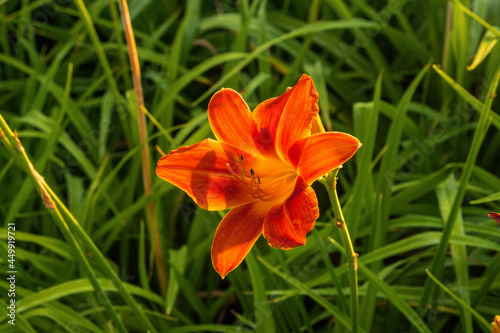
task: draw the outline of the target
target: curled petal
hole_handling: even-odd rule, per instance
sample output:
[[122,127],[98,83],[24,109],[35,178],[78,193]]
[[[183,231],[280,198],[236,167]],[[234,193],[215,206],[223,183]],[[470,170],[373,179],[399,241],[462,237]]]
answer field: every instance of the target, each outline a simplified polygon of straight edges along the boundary
[[280,96],[266,101],[257,106],[253,113],[253,118],[256,125],[256,132],[254,135],[255,142],[267,152],[274,150],[280,156],[285,160],[288,160],[288,150],[296,141],[305,137],[311,134],[312,121],[318,113],[318,95],[315,89],[312,79],[307,75],[303,75],[296,85]]
[[313,228],[315,220],[319,217],[319,211],[317,198],[313,189],[305,183],[305,181],[299,176],[295,189],[289,198],[283,203],[274,206],[264,220],[264,228],[263,230],[264,236],[270,246],[281,249],[289,249],[306,244],[306,234]]
[[317,116],[319,111],[318,102],[318,94],[311,78],[304,74],[297,84],[290,90],[291,94],[284,109],[277,129],[276,144],[277,149],[286,160],[288,160],[288,151],[297,141],[311,135],[312,122]]
[[216,231],[212,246],[212,261],[214,268],[219,274],[223,278],[240,264],[248,253],[262,232],[263,221],[271,206],[263,204],[259,202],[256,202],[234,208],[226,214],[220,223]]
[[210,125],[215,136],[220,141],[226,143],[234,147],[238,147],[245,150],[254,150],[255,148],[252,137],[253,130],[255,126],[248,106],[239,93],[231,89],[220,89],[211,99],[208,106],[208,114]]
[[317,179],[323,175],[338,167],[350,159],[361,145],[358,139],[348,134],[339,132],[326,132],[324,133],[318,133],[311,136],[296,143],[290,152],[292,164],[297,167],[298,173],[303,176],[307,184],[311,184]]
[[267,155],[276,155],[275,144],[275,140],[277,128],[284,108],[291,94],[291,88],[283,94],[278,97],[266,100],[258,105],[253,112],[253,116],[256,126],[254,132],[254,141],[261,152]]
[[207,139],[188,147],[182,147],[161,158],[158,163],[156,171],[158,176],[183,190],[202,208],[210,210],[221,210],[245,204],[256,200],[245,187],[231,172],[227,164],[233,166],[235,162],[234,157],[244,155],[246,161],[251,164],[255,159],[248,153],[212,139]]

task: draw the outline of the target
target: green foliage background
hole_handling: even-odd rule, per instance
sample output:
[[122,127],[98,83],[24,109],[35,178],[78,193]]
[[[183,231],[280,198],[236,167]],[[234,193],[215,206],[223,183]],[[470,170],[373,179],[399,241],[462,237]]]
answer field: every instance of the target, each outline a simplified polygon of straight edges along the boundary
[[[0,149],[0,332],[192,332],[199,331],[230,332],[345,332],[350,329],[349,289],[345,259],[325,190],[315,185],[322,213],[305,246],[288,251],[272,250],[261,238],[243,264],[221,281],[210,262],[211,240],[223,213],[200,210],[183,192],[156,177],[153,168],[160,156],[155,145],[165,152],[212,136],[205,111],[210,96],[223,86],[240,90],[251,108],[295,84],[303,72],[312,76],[320,96],[321,117],[327,129],[349,132],[365,144],[340,172],[339,189],[345,215],[359,259],[360,327],[365,332],[487,332],[494,315],[500,315],[500,227],[486,213],[500,210],[500,130],[499,105],[494,93],[500,74],[500,47],[491,47],[500,37],[500,2],[483,0],[427,1],[405,0],[319,0],[303,1],[245,0],[129,1],[129,6],[141,66],[145,105],[149,111],[148,130],[154,194],[147,198],[143,191],[139,133],[127,50],[117,2],[110,0],[21,0],[0,1],[0,108],[3,145]],[[146,224],[146,205],[153,201],[168,278],[166,294],[162,295],[152,254],[151,235]],[[15,223],[16,325],[9,325],[8,308],[8,223]],[[16,130],[26,153],[56,201],[57,209],[46,209],[39,195],[40,188],[7,126]],[[483,62],[473,70],[466,70],[475,56]],[[426,272],[428,268],[443,285],[439,287]]]

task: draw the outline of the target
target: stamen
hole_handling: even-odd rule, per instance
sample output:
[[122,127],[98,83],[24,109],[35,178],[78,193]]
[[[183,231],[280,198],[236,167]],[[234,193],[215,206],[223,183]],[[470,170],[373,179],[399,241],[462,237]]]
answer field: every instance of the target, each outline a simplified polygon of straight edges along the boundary
[[[257,200],[268,201],[272,200],[283,190],[283,186],[291,180],[290,176],[296,177],[295,173],[286,171],[278,174],[274,174],[270,177],[266,178],[264,182],[265,187],[262,187],[262,183],[259,175],[250,167],[250,174],[246,176],[246,171],[243,164],[243,154],[241,154],[241,158],[239,161],[233,154],[233,157],[237,164],[238,171],[234,172],[229,163],[225,164],[230,172],[242,185],[244,190]],[[239,177],[235,172],[240,172]]]
[[[242,176],[241,180],[234,172],[230,166],[228,162],[226,165],[230,172],[237,180],[241,182],[247,192],[255,198],[264,200],[260,193],[258,192],[262,192],[258,186],[257,185],[257,189],[256,193],[253,191],[252,186],[253,188],[254,177],[252,177],[252,181],[251,181],[250,185],[246,182]],[[242,175],[244,175],[246,170],[242,170]]]
[[[253,186],[255,177],[253,175],[252,177],[250,184],[250,192],[255,198],[255,195],[253,193]],[[253,174],[253,170],[251,168],[251,173]],[[258,192],[257,195],[258,197]]]
[[230,166],[228,162],[226,165],[231,174],[236,178],[239,179],[239,178],[234,172]]

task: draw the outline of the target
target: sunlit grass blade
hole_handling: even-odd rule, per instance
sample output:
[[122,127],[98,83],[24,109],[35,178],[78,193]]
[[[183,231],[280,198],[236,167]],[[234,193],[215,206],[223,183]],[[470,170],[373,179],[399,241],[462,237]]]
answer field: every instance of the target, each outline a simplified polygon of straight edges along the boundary
[[100,40],[91,17],[83,0],[74,0],[75,7],[78,8],[81,18],[86,28],[90,38],[95,48],[96,53],[100,63],[107,78],[108,83],[115,97],[119,100],[120,98],[120,94],[115,79],[112,75],[112,71],[107,58],[106,53],[103,48],[102,43]]
[[[474,96],[461,86],[448,75],[437,65],[432,65],[433,68],[460,96],[476,110],[482,112],[485,110],[484,103],[480,101]],[[500,115],[494,112],[491,112],[492,117],[492,124],[498,129],[500,129]]]
[[[299,68],[304,61],[304,59],[312,44],[313,40],[314,34],[306,35],[304,40],[301,44],[300,48],[297,53],[287,73],[279,85],[274,89],[274,95],[278,95],[282,93],[291,82],[293,77],[297,77],[300,72]],[[308,14],[307,23],[312,23],[316,21],[319,14],[320,10],[321,1],[313,0],[310,5]]]
[[325,245],[323,241],[319,236],[316,230],[317,229],[313,229],[314,234],[321,251],[321,253],[324,259],[328,272],[332,278],[332,281],[336,290],[337,290],[340,306],[345,313],[349,314],[349,309],[341,284],[334,267],[333,266],[330,259]]
[[[474,165],[489,125],[491,118],[490,114],[493,101],[500,78],[500,68],[494,75],[490,84],[482,112],[475,132],[460,179],[459,185],[449,214],[444,227],[443,235],[441,239],[433,261],[431,271],[436,278],[441,278],[444,270],[444,262],[448,245],[460,207],[462,204]],[[434,286],[428,278],[425,283],[425,287],[420,304],[420,309],[425,308],[430,298],[434,295],[435,291]]]
[[[74,248],[78,258],[87,269],[89,274],[89,278],[97,292],[103,293],[102,289],[98,282],[94,271],[91,267],[82,250],[80,244],[73,233],[74,232],[96,257],[100,266],[104,269],[116,285],[126,302],[137,311],[137,314],[142,323],[154,332],[155,330],[130,294],[123,288],[121,281],[92,241],[57,196],[38,173],[34,169],[25,152],[17,138],[0,115],[0,128],[4,133],[8,133],[3,141],[7,146],[9,150],[18,160],[24,167],[34,183],[38,186],[37,190],[39,191],[45,206],[51,214],[68,241]],[[104,295],[105,305],[111,316],[121,331],[126,332],[125,328],[112,306],[108,297]],[[17,149],[21,156],[16,155],[15,149]]]
[[[276,268],[262,259],[263,258],[258,257],[258,260],[272,272],[285,280],[293,286],[303,292],[314,300],[320,305],[324,308],[346,327],[350,330],[351,328],[351,324],[350,319],[335,306],[319,295],[307,286],[303,284],[299,281],[293,277],[285,274],[281,272]],[[361,333],[365,331],[360,329]]]
[[484,332],[489,332],[490,328],[491,330],[489,323],[478,313],[468,304],[461,299],[457,296],[443,284],[428,270],[426,268],[426,272],[429,277],[442,289],[449,295],[454,299],[464,308],[472,314],[479,324],[483,329]]
[[[461,286],[460,291],[460,296],[465,304],[470,305],[469,274],[468,271],[468,259],[466,246],[459,244],[451,244],[451,251],[452,257],[458,284]],[[457,188],[454,176],[450,175],[445,181],[436,188],[436,193],[442,218],[446,221],[450,212],[450,211]],[[473,331],[471,313],[467,311],[467,308],[464,308],[461,316],[461,323],[464,332],[472,333]],[[463,222],[462,211],[459,210],[452,234],[459,236],[465,235]]]
[[264,282],[260,273],[260,270],[254,257],[251,253],[247,255],[246,260],[248,266],[253,289],[255,311],[259,312],[261,316],[259,323],[257,323],[256,332],[269,333],[275,332],[275,326],[273,318],[273,314],[266,296],[266,291]]
[[[2,318],[6,318],[6,323],[0,324],[0,328],[2,332],[14,332],[17,330],[16,325],[13,325],[7,321],[12,320],[10,316],[10,310],[9,308],[10,304],[8,304],[2,299],[0,301],[0,305],[2,308]],[[24,318],[24,314],[15,313],[16,323],[19,328],[24,332],[31,333],[36,333],[36,330],[30,325],[29,321]],[[3,309],[8,309],[5,312]]]
[[[408,304],[404,299],[387,284],[365,265],[362,261],[358,260],[358,267],[360,271],[367,279],[367,280],[376,285],[378,289],[384,293],[391,302],[393,304],[397,307],[399,311],[404,314],[409,321],[421,332],[431,332],[422,320]],[[340,244],[333,239],[329,237],[329,241],[332,243],[344,253],[344,250]]]
[[200,325],[188,325],[181,327],[173,328],[169,330],[169,332],[176,333],[181,333],[202,332],[214,332],[231,333],[250,332],[254,332],[251,330],[237,326],[220,325],[214,324],[202,324]]
[[[98,282],[96,274],[90,265],[80,245],[71,231],[65,219],[61,213],[53,199],[54,194],[49,192],[42,178],[34,168],[16,134],[12,132],[2,116],[0,114],[0,129],[3,137],[3,142],[10,152],[25,169],[25,170],[30,177],[41,197],[44,204],[68,242],[70,243],[79,261],[87,270],[90,281],[91,281],[96,293],[103,293],[102,288]],[[114,309],[109,298],[103,294],[104,304],[109,314],[112,318],[120,332],[126,332],[125,326]]]
[[484,20],[475,13],[465,6],[458,0],[453,0],[453,4],[462,11],[478,22],[494,34],[498,38],[500,38],[500,30],[497,29]]
[[376,24],[362,20],[356,19],[348,21],[324,22],[315,22],[304,26],[274,39],[268,41],[264,44],[258,47],[236,66],[228,74],[221,78],[209,89],[201,96],[192,103],[192,106],[195,106],[212,94],[218,89],[230,78],[252,61],[260,55],[260,54],[274,45],[289,39],[317,32],[336,29],[343,29],[356,27],[359,28],[365,28],[376,27]]
[[[373,184],[373,177],[372,170],[370,165],[374,157],[375,145],[380,111],[380,107],[382,88],[382,80],[383,72],[381,72],[378,77],[375,85],[375,89],[372,104],[364,109],[362,105],[357,105],[354,110],[355,134],[363,144],[357,155],[358,163],[356,163],[357,169],[357,174],[352,193],[352,202],[360,203],[365,202],[368,211],[372,211],[374,207],[374,201],[372,196],[367,195],[366,186],[371,186],[368,184]],[[350,228],[352,239],[356,239],[360,221],[361,209],[355,209],[351,203],[351,208],[346,213],[346,217],[350,222]],[[369,112],[369,116],[364,115]]]
[[[372,222],[371,236],[369,247],[371,251],[378,249],[382,246],[387,238],[386,234],[387,230],[384,222],[389,219],[392,196],[392,187],[395,180],[398,167],[397,163],[397,159],[400,143],[402,139],[404,129],[405,121],[407,117],[408,106],[417,88],[430,66],[428,63],[418,74],[406,91],[399,102],[384,144],[388,147],[382,158],[376,186],[376,209],[370,213],[373,217]],[[370,283],[368,292],[368,296],[364,298],[362,306],[362,315],[367,318],[365,323],[366,327],[371,326],[371,319],[374,315],[376,298],[375,287]],[[382,267],[382,262],[376,262],[370,267],[376,275]]]
[[480,43],[473,60],[471,64],[466,69],[470,71],[473,70],[482,63],[482,62],[487,56],[495,46],[500,38],[500,36],[496,36],[489,30],[487,30]]
[[170,314],[175,304],[179,290],[179,285],[175,274],[173,270],[176,269],[181,275],[185,274],[187,260],[188,248],[184,246],[177,251],[171,250],[169,256],[171,263],[169,279],[170,283],[169,283],[166,295],[166,313]]
[[206,323],[208,320],[208,315],[209,313],[205,305],[202,301],[197,295],[193,287],[186,278],[174,265],[170,267],[174,275],[179,287],[179,289],[184,296],[186,300],[192,307],[200,318],[203,323]]

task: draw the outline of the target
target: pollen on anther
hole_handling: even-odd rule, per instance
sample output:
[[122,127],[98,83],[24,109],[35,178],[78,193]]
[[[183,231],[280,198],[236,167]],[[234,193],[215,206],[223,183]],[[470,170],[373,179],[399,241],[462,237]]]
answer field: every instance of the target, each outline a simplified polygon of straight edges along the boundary
[[254,177],[255,175],[255,173],[253,169],[250,169],[251,176]]

